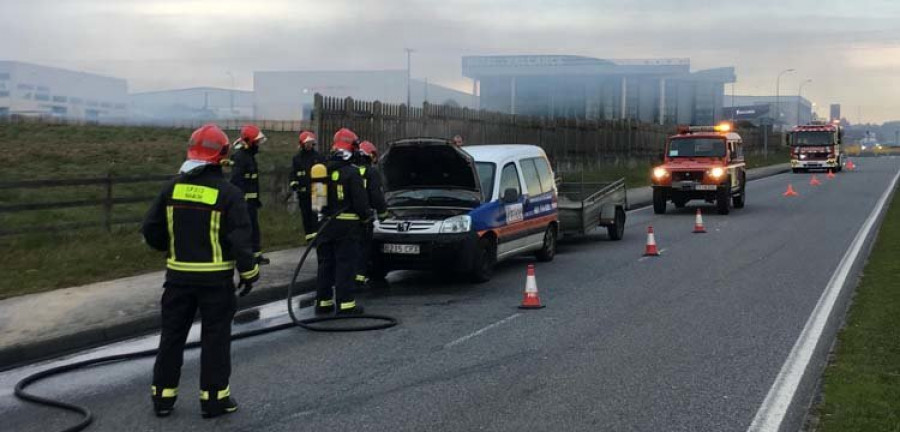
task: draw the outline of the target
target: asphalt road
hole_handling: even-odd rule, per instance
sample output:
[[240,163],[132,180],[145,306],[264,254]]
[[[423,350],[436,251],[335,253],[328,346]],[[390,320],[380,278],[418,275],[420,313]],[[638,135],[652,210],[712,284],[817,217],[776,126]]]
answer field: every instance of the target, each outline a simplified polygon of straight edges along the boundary
[[[89,406],[97,415],[94,431],[192,430],[343,431],[501,430],[744,431],[749,426],[837,264],[875,204],[900,167],[900,158],[857,159],[859,170],[843,173],[817,187],[807,185],[810,175],[783,174],[750,183],[747,207],[726,216],[715,215],[712,206],[703,206],[708,234],[691,234],[696,205],[658,217],[648,209],[630,212],[624,241],[608,242],[605,233],[564,242],[554,263],[537,263],[537,280],[545,310],[519,311],[528,257],[500,264],[493,281],[479,285],[449,282],[421,273],[394,274],[390,294],[364,300],[370,311],[397,316],[402,325],[386,331],[352,334],[320,334],[294,329],[235,343],[232,392],[242,408],[238,414],[211,421],[201,420],[196,398],[198,367],[196,351],[187,355],[178,408],[171,418],[155,419],[149,404],[151,359],[105,366],[45,381],[32,389]],[[0,417],[4,430],[49,431],[71,424],[74,415],[18,403],[10,394],[16,380],[46,364],[0,373]],[[646,226],[653,224],[663,257],[642,259]],[[130,349],[153,342],[147,339],[96,352]],[[789,181],[800,194],[797,198],[781,197]],[[273,322],[264,319],[249,326]]]

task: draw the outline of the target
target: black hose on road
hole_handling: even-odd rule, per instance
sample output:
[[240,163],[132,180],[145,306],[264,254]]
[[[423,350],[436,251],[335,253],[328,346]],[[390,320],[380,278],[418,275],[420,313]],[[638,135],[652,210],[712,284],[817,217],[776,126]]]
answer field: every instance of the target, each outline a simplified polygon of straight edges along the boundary
[[[316,237],[306,248],[296,267],[288,287],[287,302],[291,322],[233,334],[232,341],[248,338],[295,327],[300,327],[310,331],[325,332],[353,332],[379,330],[395,326],[399,323],[395,318],[383,315],[362,314],[358,315],[342,315],[322,316],[301,320],[296,317],[293,308],[293,292],[297,278],[311,250],[318,241]],[[93,422],[93,413],[85,407],[40,396],[27,392],[25,389],[37,382],[58,375],[93,366],[155,356],[158,352],[157,348],[140,351],[96,358],[55,367],[35,373],[24,378],[17,383],[14,390],[14,395],[24,401],[72,412],[82,416],[81,421],[77,424],[62,430],[61,432],[78,432],[87,428]],[[340,327],[336,326],[318,326],[314,324],[341,320],[360,320],[381,321],[381,323],[359,326]],[[201,341],[185,344],[185,350],[200,347]],[[330,223],[331,219],[326,219],[321,228],[323,229]]]

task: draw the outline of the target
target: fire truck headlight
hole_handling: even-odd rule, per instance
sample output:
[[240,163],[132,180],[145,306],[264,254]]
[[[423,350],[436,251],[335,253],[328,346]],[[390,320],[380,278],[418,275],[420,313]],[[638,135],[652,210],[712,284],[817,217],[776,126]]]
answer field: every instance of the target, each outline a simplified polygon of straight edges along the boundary
[[654,169],[653,174],[654,178],[658,180],[661,180],[668,176],[668,171],[662,167],[658,167]]
[[807,158],[807,155],[805,154],[800,154],[799,157],[799,159],[803,160]]
[[710,174],[712,178],[718,179],[724,176],[725,172],[724,168],[719,167],[715,167],[710,170]]

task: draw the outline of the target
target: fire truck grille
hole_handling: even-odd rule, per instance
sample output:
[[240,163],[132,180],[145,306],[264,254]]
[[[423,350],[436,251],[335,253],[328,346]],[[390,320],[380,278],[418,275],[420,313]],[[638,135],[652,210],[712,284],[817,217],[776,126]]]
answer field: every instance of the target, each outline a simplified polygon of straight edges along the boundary
[[704,171],[677,171],[672,173],[672,177],[673,181],[701,181],[704,175]]

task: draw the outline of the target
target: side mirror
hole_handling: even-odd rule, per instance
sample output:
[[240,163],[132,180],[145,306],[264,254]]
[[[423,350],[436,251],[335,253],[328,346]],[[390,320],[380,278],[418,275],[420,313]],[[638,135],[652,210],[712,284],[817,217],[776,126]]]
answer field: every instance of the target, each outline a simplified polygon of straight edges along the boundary
[[516,203],[519,199],[519,194],[517,190],[513,188],[506,188],[501,199],[503,203],[509,204]]

